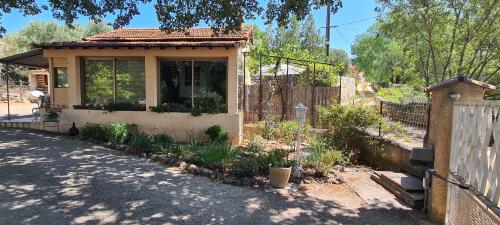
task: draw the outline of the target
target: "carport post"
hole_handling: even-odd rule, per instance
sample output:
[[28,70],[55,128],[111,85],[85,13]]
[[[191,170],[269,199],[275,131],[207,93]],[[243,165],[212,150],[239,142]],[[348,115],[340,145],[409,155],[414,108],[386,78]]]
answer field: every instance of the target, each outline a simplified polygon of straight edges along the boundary
[[2,71],[4,76],[5,76],[6,81],[7,97],[7,103],[8,119],[10,122],[10,101],[9,84],[9,76],[7,72],[8,63],[4,63],[4,67]]

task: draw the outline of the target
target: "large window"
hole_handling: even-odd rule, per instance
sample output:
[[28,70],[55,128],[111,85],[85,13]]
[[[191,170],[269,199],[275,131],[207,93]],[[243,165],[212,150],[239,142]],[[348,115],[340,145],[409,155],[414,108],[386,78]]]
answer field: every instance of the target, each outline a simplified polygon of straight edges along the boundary
[[66,67],[54,67],[53,72],[54,78],[54,82],[55,88],[67,88],[68,86],[68,72]]
[[178,112],[185,112],[190,111],[194,107],[199,109],[203,112],[214,113],[218,113],[227,112],[227,93],[226,89],[227,83],[227,60],[160,60],[160,78],[161,104],[169,109],[169,111]]
[[92,106],[103,106],[112,104],[116,104],[141,106],[145,106],[145,68],[143,59],[102,58],[85,58],[82,63],[83,67],[84,91],[84,104]]

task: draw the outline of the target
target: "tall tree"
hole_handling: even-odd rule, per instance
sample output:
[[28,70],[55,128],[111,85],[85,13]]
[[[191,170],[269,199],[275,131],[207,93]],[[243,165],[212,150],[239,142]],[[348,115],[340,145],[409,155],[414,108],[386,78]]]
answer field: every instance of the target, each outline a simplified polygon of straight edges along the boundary
[[53,21],[43,22],[33,21],[17,32],[0,39],[0,56],[5,56],[24,52],[30,50],[34,44],[62,41],[76,41],[80,40],[84,37],[100,33],[107,32],[112,30],[111,26],[107,25],[102,22],[94,23],[96,22],[90,22],[84,26],[82,26],[75,24],[71,27],[59,24]]
[[[157,14],[157,18],[160,23],[160,28],[164,30],[170,30],[194,27],[204,22],[211,27],[217,28],[240,29],[241,25],[245,19],[253,19],[256,15],[260,15],[265,11],[265,17],[268,24],[275,22],[281,26],[288,24],[290,15],[294,15],[300,20],[304,19],[311,11],[311,9],[323,6],[330,1],[332,5],[332,14],[342,7],[342,0],[268,0],[266,9],[263,2],[256,0],[176,0],[157,0],[154,5]],[[86,16],[93,20],[106,17],[108,15],[117,15],[113,23],[114,28],[122,27],[128,24],[134,16],[140,14],[139,7],[140,4],[149,4],[153,0],[81,0],[71,1],[49,0],[44,3],[38,3],[34,0],[8,0],[6,1],[0,1],[0,17],[6,13],[10,13],[13,9],[17,9],[24,15],[35,15],[40,13],[44,10],[51,10],[54,18],[65,21],[68,26],[72,26],[75,20],[81,16]],[[5,29],[0,25],[0,34],[4,33]]]
[[380,4],[380,11],[386,13],[381,22],[381,31],[390,38],[397,41],[413,55],[414,62],[426,85],[432,84],[458,75],[462,75],[486,82],[495,82],[500,73],[500,0],[428,0],[424,1],[404,0],[377,0]]

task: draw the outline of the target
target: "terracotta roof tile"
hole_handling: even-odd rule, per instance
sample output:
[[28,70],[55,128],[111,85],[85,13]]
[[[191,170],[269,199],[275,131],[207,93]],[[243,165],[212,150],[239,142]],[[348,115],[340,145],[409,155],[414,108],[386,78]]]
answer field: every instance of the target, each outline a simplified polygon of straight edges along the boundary
[[102,48],[111,47],[109,48],[131,47],[129,48],[138,47],[152,48],[177,47],[236,47],[240,45],[243,41],[167,41],[146,41],[148,42],[140,41],[127,42],[107,41],[73,41],[71,42],[61,42],[45,43],[36,45],[35,47],[44,48],[89,48],[93,47]]
[[168,33],[159,29],[147,29],[129,28],[127,29],[121,29],[88,37],[83,39],[85,41],[104,41],[111,42],[115,41],[119,42],[130,41],[132,42],[139,41],[147,42],[152,41],[215,41],[213,40],[225,41],[248,40],[251,36],[252,31],[251,28],[245,28],[240,31],[231,31],[225,34],[223,30],[217,32],[209,28],[193,28],[182,31],[175,31]]

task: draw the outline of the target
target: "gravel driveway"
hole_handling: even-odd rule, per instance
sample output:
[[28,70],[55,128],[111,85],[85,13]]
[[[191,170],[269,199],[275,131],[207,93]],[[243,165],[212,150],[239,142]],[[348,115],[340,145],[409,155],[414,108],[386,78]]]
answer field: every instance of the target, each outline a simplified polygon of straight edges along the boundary
[[19,224],[209,224],[379,224],[419,224],[414,211],[398,208],[383,204],[374,207],[364,203],[354,192],[340,193],[333,191],[328,196],[330,200],[323,200],[313,197],[296,199],[286,198],[270,193],[216,183],[205,178],[189,175],[134,156],[127,155],[72,138],[12,129],[0,129],[0,225]]

